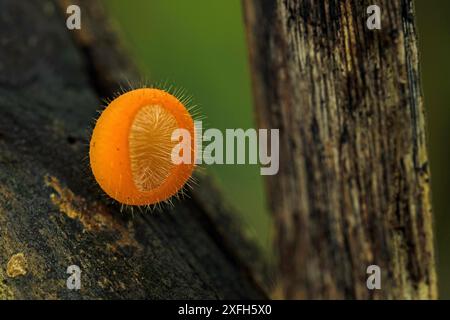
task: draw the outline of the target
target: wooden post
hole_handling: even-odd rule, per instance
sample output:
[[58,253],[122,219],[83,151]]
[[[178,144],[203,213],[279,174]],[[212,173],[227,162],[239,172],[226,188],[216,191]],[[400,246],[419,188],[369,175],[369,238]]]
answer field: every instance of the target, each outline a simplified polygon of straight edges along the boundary
[[[381,30],[368,30],[366,23],[371,1],[342,0],[283,0],[273,1],[243,0],[254,86],[255,106],[261,128],[280,128],[280,173],[267,179],[268,192],[276,225],[276,240],[279,256],[280,283],[283,298],[349,298],[428,299],[437,297],[430,195],[430,177],[426,146],[424,111],[421,90],[413,4],[411,0],[384,0],[376,1],[381,10]],[[366,285],[367,267],[375,264],[381,268],[381,290],[369,290]]]

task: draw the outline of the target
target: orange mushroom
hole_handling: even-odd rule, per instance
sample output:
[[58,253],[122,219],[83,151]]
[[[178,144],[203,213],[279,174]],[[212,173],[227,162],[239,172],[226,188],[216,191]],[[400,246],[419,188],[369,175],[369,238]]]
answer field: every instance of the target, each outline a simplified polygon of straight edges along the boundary
[[[172,133],[177,129],[185,129],[194,137],[194,122],[186,107],[174,96],[160,89],[148,88],[131,90],[112,101],[99,117],[95,126],[90,143],[90,164],[95,178],[99,185],[108,195],[122,204],[131,205],[147,205],[154,204],[168,199],[179,191],[191,177],[194,167],[194,161],[187,163],[173,164],[171,157],[172,150],[179,143],[172,140]],[[191,159],[195,159],[194,154],[194,140],[192,137]]]

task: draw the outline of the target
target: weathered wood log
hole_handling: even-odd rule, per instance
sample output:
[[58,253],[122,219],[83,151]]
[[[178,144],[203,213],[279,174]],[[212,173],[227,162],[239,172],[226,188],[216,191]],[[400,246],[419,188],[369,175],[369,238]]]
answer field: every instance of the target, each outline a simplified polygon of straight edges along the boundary
[[[140,77],[124,54],[103,10],[98,1],[79,1],[82,11],[82,31],[69,31],[66,27],[66,2],[0,0],[0,259],[0,298],[56,299],[87,298],[102,299],[113,298],[265,298],[258,270],[261,257],[258,250],[245,236],[233,213],[225,209],[220,196],[207,177],[199,177],[199,184],[188,198],[175,202],[174,207],[151,213],[121,212],[120,205],[109,202],[92,180],[87,160],[89,129],[101,104],[100,98],[109,97],[128,80],[134,81]],[[66,268],[73,264],[81,268],[81,290],[67,290],[66,285]]]
[[[418,57],[413,5],[411,0],[380,0],[382,30],[368,30],[366,9],[373,4],[369,1],[345,0],[285,0],[273,1],[243,0],[250,51],[257,114],[261,128],[280,128],[280,173],[266,179],[276,226],[282,296],[289,298],[382,298],[397,299],[437,297],[429,181],[430,177],[425,142],[425,124],[418,63]],[[366,285],[366,268],[373,263],[381,268],[382,290],[369,291]]]

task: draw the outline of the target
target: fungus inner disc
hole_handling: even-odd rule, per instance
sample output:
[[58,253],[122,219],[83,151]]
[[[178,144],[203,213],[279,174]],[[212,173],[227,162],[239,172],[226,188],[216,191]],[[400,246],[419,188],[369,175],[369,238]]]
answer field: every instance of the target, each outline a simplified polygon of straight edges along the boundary
[[148,105],[141,108],[136,115],[131,127],[129,137],[129,149],[131,164],[131,170],[134,183],[139,191],[150,191],[160,186],[169,176],[174,165],[171,160],[171,153],[173,148],[177,142],[171,141],[171,137],[174,130],[178,128],[177,122],[173,115],[163,107],[159,105]]

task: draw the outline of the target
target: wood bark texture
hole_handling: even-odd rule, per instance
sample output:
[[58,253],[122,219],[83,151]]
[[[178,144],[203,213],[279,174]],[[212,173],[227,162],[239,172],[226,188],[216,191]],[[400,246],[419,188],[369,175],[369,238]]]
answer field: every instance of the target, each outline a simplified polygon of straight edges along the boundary
[[[260,128],[280,128],[280,173],[267,179],[267,188],[276,225],[276,246],[279,251],[280,297],[295,298],[408,299],[413,298],[428,299],[437,297],[430,194],[430,177],[426,146],[424,111],[420,80],[413,2],[409,0],[358,1],[354,0],[281,0],[273,1],[243,0],[251,61],[256,110]],[[382,289],[370,291],[366,286],[366,267],[377,264],[381,269]],[[382,30],[369,30],[366,25],[368,7],[376,3],[381,9]]]

